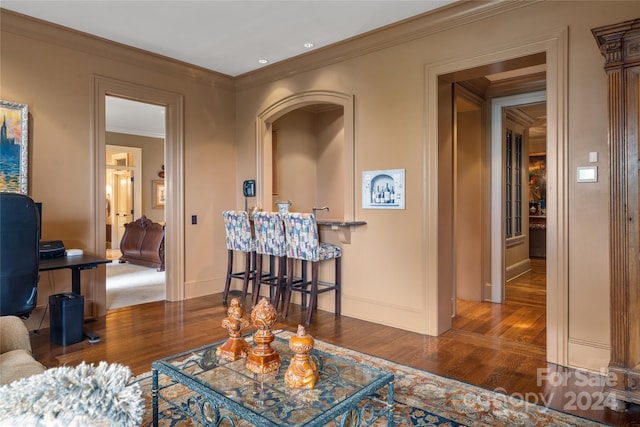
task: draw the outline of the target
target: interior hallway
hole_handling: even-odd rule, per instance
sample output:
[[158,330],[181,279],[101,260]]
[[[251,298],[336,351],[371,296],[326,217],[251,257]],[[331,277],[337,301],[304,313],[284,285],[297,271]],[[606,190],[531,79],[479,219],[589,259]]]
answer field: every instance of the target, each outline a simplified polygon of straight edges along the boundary
[[531,270],[508,282],[506,286],[506,298],[503,304],[457,300],[457,314],[453,322],[453,329],[446,332],[476,343],[497,348],[507,347],[513,351],[528,353],[544,357],[546,352],[546,261],[542,259],[531,258]]

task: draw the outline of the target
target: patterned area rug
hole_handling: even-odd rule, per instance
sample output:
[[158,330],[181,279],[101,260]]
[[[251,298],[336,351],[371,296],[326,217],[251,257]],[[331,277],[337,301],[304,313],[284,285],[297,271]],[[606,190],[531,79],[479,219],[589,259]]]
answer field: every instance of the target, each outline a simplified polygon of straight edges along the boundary
[[[406,366],[316,340],[314,348],[393,373],[395,377],[394,394],[394,423],[398,426],[570,426],[601,426],[602,424],[484,389]],[[160,411],[160,426],[168,427],[195,426],[201,425],[161,400]],[[151,373],[146,373],[138,377],[146,399],[145,414],[142,426],[152,426],[151,385]],[[177,385],[170,388],[171,398],[186,401],[193,395],[185,386]],[[386,417],[375,421],[375,426],[387,425]],[[287,339],[293,334],[287,331],[280,331],[278,335]],[[169,383],[168,378],[160,375],[160,385]],[[251,425],[243,420],[235,422],[236,426]],[[387,396],[380,396],[383,400]],[[348,421],[343,425],[350,425]]]

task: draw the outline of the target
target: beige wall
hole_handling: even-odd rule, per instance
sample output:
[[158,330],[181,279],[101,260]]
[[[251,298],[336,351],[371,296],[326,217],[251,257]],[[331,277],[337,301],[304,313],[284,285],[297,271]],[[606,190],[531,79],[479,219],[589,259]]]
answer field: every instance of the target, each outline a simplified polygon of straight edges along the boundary
[[456,243],[455,247],[456,289],[456,296],[462,299],[481,302],[483,285],[482,277],[482,238],[483,230],[482,225],[483,205],[483,161],[484,147],[482,139],[483,130],[481,126],[483,118],[481,108],[470,111],[458,113],[456,125],[457,130],[456,139],[456,178],[457,186],[455,217]]
[[[184,157],[184,184],[185,218],[198,214],[198,225],[184,224],[185,242],[185,295],[193,296],[222,291],[226,264],[226,251],[221,211],[237,203],[240,186],[229,183],[229,177],[236,176],[236,159],[234,126],[235,104],[233,81],[227,77],[153,56],[28,20],[3,10],[0,43],[0,91],[1,99],[28,104],[30,120],[29,129],[29,193],[35,200],[43,202],[43,240],[61,239],[66,246],[104,255],[104,251],[96,250],[96,220],[94,186],[94,157],[92,133],[92,78],[97,75],[182,94],[185,100]],[[29,319],[29,327],[37,327],[42,319],[48,325],[48,315],[43,311],[49,294],[70,291],[70,271],[58,271],[41,274],[38,301],[39,307]],[[104,286],[105,267],[81,273],[87,314],[97,314],[104,302],[94,300],[91,291],[94,285]]]
[[344,216],[344,189],[345,158],[343,146],[344,142],[344,117],[343,112],[340,108],[316,114],[317,155],[318,164],[317,177],[317,195],[313,206],[318,207],[328,206],[330,211],[317,211],[318,219],[337,219],[342,220]]
[[[601,243],[608,241],[607,205],[608,201],[606,80],[601,57],[590,30],[599,26],[637,17],[637,5],[633,2],[532,2],[503,14],[419,37],[410,41],[326,65],[306,68],[304,72],[280,80],[274,75],[261,81],[258,74],[239,79],[237,118],[238,164],[239,178],[255,175],[254,118],[267,107],[293,94],[314,90],[329,90],[354,94],[357,106],[355,120],[356,148],[356,188],[360,187],[362,170],[406,168],[407,208],[402,211],[361,210],[360,194],[356,192],[356,219],[367,221],[367,226],[353,233],[351,243],[343,245],[343,314],[414,330],[423,330],[427,315],[425,281],[427,256],[424,230],[427,214],[424,181],[426,163],[424,147],[425,121],[425,67],[510,48],[564,28],[568,28],[568,57],[566,129],[566,164],[559,165],[562,184],[567,191],[564,202],[568,220],[566,236],[553,236],[565,241],[568,248],[568,283],[561,283],[568,291],[569,299],[565,314],[570,319],[567,340],[557,345],[567,349],[567,364],[600,370],[608,362],[609,328],[608,297],[608,247]],[[588,185],[576,184],[572,178],[576,167],[586,163],[588,151],[600,152],[601,182]],[[332,309],[331,301],[321,299],[320,306]]]
[[288,113],[274,122],[274,126],[277,130],[277,185],[278,193],[274,196],[272,210],[277,210],[276,201],[285,201],[290,200],[292,204],[289,209],[293,212],[311,212],[313,207],[329,206],[330,212],[318,211],[319,219],[344,219],[344,163],[343,136],[344,130],[342,109],[320,112],[312,112],[301,109],[297,109]]
[[[45,204],[44,239],[60,238],[73,247],[94,248],[91,124],[91,77],[96,74],[183,94],[185,98],[185,218],[199,214],[198,226],[185,225],[185,277],[187,297],[220,291],[226,258],[220,210],[244,205],[240,182],[256,177],[256,117],[273,104],[291,95],[313,90],[354,94],[356,102],[354,129],[355,138],[356,218],[368,224],[353,231],[349,244],[343,244],[343,314],[411,330],[426,331],[428,298],[442,298],[438,295],[427,295],[428,249],[434,246],[425,239],[428,207],[425,178],[428,174],[425,141],[426,126],[425,67],[501,51],[536,40],[565,27],[568,31],[567,104],[565,113],[566,163],[559,165],[568,224],[566,235],[553,237],[565,242],[569,252],[558,254],[568,266],[568,304],[562,316],[568,316],[568,337],[557,345],[568,350],[566,364],[595,370],[607,365],[609,344],[608,205],[606,78],[601,57],[591,33],[591,28],[637,18],[637,2],[590,1],[578,2],[549,1],[532,3],[500,4],[507,11],[452,25],[435,20],[431,29],[389,44],[380,38],[381,49],[353,50],[348,54],[331,56],[331,51],[317,51],[324,63],[314,62],[314,55],[238,78],[235,91],[229,79],[193,68],[191,75],[183,66],[115,48],[87,50],[85,41],[71,49],[76,37],[43,37],[40,31],[3,14],[0,65],[2,99],[29,104],[31,118],[30,135],[30,193]],[[361,210],[360,189],[362,170],[406,169],[406,210]],[[576,167],[586,164],[590,150],[600,152],[600,182],[593,184],[576,184],[572,178]],[[68,276],[61,272],[52,279],[43,276],[41,289],[61,291],[68,287]],[[333,309],[331,296],[320,298],[320,308]],[[349,50],[350,44],[336,47],[340,54]],[[469,2],[468,7],[481,7],[482,2]]]
[[[278,130],[278,147],[277,152],[278,174],[278,193],[274,201],[285,201],[290,200],[292,204],[289,209],[294,212],[308,212],[315,202],[317,190],[317,179],[316,175],[317,165],[315,127],[314,114],[300,110],[294,110],[276,121],[274,125]],[[275,204],[270,209],[277,211]]]
[[164,163],[164,139],[142,136],[110,132],[106,132],[106,144],[120,146],[142,148],[142,212],[133,219],[134,221],[143,215],[155,222],[165,222],[164,208],[153,208],[152,199],[152,184],[154,180],[162,180],[158,177],[158,173]]

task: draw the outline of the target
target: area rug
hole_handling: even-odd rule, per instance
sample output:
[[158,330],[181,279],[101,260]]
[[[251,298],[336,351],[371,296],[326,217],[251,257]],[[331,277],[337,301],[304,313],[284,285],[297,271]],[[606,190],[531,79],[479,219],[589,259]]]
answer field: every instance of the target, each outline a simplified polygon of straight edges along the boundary
[[115,261],[106,265],[107,274],[106,289],[107,293],[106,308],[112,309],[141,304],[156,301],[160,301],[165,299],[165,287],[166,277],[164,271],[158,272],[155,268],[147,267]]
[[[395,377],[394,388],[394,423],[398,426],[564,426],[602,426],[602,424],[471,385],[466,383],[433,374],[376,357],[315,340],[315,348],[321,351],[333,353],[347,359],[372,366],[393,373]],[[159,425],[164,427],[199,426],[197,422],[189,419],[176,408],[161,400]],[[138,376],[146,400],[143,427],[152,426],[151,383],[151,372]],[[172,398],[185,401],[193,395],[187,388],[181,385],[170,387]],[[387,425],[386,416],[374,422],[377,427]],[[287,339],[293,334],[287,331],[277,331],[278,335]],[[169,379],[161,374],[160,385],[167,384]],[[241,419],[234,424],[240,426],[251,425]],[[384,400],[387,396],[379,396]]]

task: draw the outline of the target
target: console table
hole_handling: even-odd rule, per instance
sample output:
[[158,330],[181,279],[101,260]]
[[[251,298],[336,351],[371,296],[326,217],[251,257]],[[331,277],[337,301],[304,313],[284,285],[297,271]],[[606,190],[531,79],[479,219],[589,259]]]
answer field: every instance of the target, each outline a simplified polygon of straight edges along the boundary
[[[153,425],[157,427],[159,420],[159,400],[166,402],[176,411],[181,412],[204,425],[236,425],[239,418],[258,426],[323,426],[336,419],[336,425],[371,425],[373,421],[386,415],[388,427],[393,425],[393,374],[325,352],[314,350],[309,354],[317,363],[321,377],[314,389],[289,389],[284,382],[284,376],[292,356],[287,340],[277,335],[271,346],[279,353],[282,363],[278,372],[259,375],[245,369],[246,358],[230,361],[216,357],[216,350],[224,341],[175,355],[152,363],[152,387]],[[192,396],[181,398],[170,389],[178,385],[186,386],[192,392]],[[167,375],[171,381],[160,386],[159,375]],[[387,396],[385,400],[377,396],[378,391]]]

